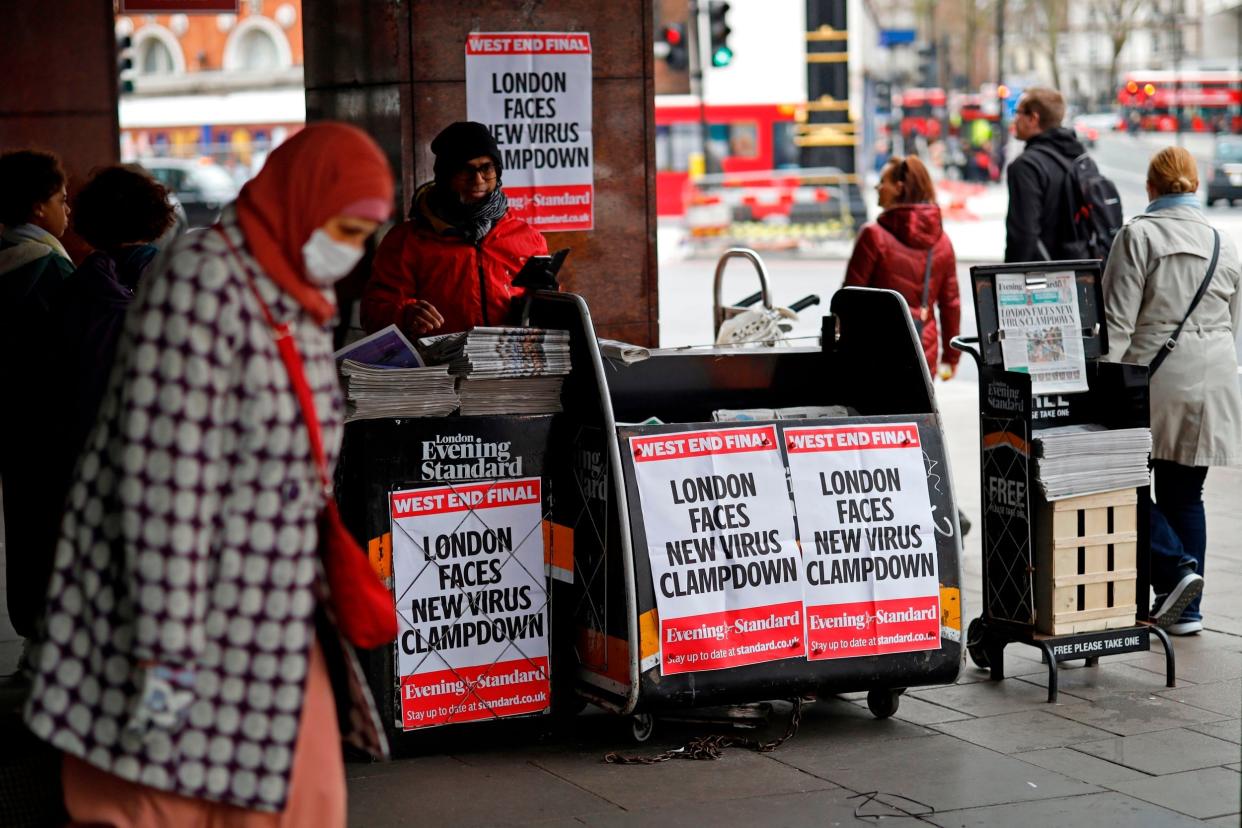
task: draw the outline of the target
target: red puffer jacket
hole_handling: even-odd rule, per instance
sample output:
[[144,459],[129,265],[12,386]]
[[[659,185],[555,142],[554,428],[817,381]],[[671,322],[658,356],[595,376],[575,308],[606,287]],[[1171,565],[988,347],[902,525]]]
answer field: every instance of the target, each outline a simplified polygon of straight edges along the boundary
[[542,234],[521,220],[506,214],[476,246],[456,235],[438,231],[420,217],[400,223],[387,234],[374,255],[371,276],[362,296],[360,311],[362,326],[371,333],[393,323],[401,327],[405,307],[419,299],[429,303],[445,318],[442,328],[419,336],[461,331],[477,325],[505,325],[512,300],[523,292],[510,284],[529,256],[547,254],[547,244]]
[[915,318],[919,318],[923,302],[923,287],[927,250],[933,250],[928,304],[937,310],[937,314],[929,316],[923,328],[922,344],[932,377],[936,373],[938,346],[937,315],[939,319],[939,341],[942,345],[941,361],[956,366],[961,353],[949,347],[949,342],[960,331],[960,302],[954,250],[948,237],[943,232],[939,207],[932,203],[893,206],[884,211],[876,222],[865,225],[859,234],[848,265],[844,285],[892,289],[902,294]]

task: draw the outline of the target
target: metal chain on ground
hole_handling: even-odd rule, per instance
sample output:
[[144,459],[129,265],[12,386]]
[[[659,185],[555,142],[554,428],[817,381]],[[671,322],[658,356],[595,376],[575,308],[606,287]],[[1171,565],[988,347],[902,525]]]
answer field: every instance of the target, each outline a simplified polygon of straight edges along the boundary
[[788,726],[781,736],[766,743],[753,738],[725,734],[715,734],[696,737],[682,747],[651,756],[625,756],[616,752],[607,753],[603,758],[604,763],[624,765],[652,765],[678,758],[694,760],[716,760],[721,758],[725,749],[732,747],[745,747],[760,753],[767,753],[775,750],[795,735],[800,724],[804,700],[800,697],[792,700],[793,706]]

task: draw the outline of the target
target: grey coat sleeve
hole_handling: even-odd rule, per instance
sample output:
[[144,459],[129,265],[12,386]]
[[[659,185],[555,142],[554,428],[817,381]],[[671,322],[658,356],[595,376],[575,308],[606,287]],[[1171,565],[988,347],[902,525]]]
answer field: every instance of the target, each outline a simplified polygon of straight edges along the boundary
[[1108,354],[1102,359],[1112,362],[1121,362],[1130,346],[1143,302],[1148,268],[1147,247],[1140,233],[1135,231],[1133,224],[1127,224],[1118,233],[1114,240],[1102,278],[1108,338]]

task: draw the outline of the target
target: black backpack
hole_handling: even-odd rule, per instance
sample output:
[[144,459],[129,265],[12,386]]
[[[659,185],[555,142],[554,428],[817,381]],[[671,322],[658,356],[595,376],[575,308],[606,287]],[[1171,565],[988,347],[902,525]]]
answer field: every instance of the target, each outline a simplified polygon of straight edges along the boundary
[[[1062,189],[1064,208],[1070,217],[1069,225],[1073,232],[1073,238],[1059,241],[1056,252],[1061,259],[1099,259],[1106,263],[1114,239],[1124,222],[1120,196],[1113,182],[1100,173],[1094,161],[1085,153],[1070,161],[1053,149],[1037,146],[1032,149],[1055,161],[1065,172]],[[1051,252],[1045,249],[1041,241],[1038,246],[1047,259],[1052,260]]]

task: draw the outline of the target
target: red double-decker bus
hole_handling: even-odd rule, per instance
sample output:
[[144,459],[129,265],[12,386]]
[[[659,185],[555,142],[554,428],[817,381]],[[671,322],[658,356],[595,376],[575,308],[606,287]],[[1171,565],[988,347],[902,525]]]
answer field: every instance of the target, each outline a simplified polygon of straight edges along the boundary
[[1173,132],[1178,130],[1179,121],[1182,130],[1198,132],[1242,132],[1242,73],[1229,70],[1214,71],[1198,70],[1142,70],[1127,73],[1116,98],[1120,106],[1122,128],[1148,131]]
[[928,142],[940,139],[947,100],[945,91],[940,88],[912,88],[902,91],[900,102],[901,114],[900,127],[903,138],[909,143],[917,135],[922,135]]
[[[798,150],[794,143],[798,104],[706,104],[701,107],[692,96],[661,95],[656,98],[655,117],[656,123],[657,199],[658,214],[662,216],[684,215],[686,184],[692,172],[719,173],[747,173],[799,168]],[[691,170],[695,157],[702,157],[703,170]],[[701,127],[706,123],[706,141]]]

